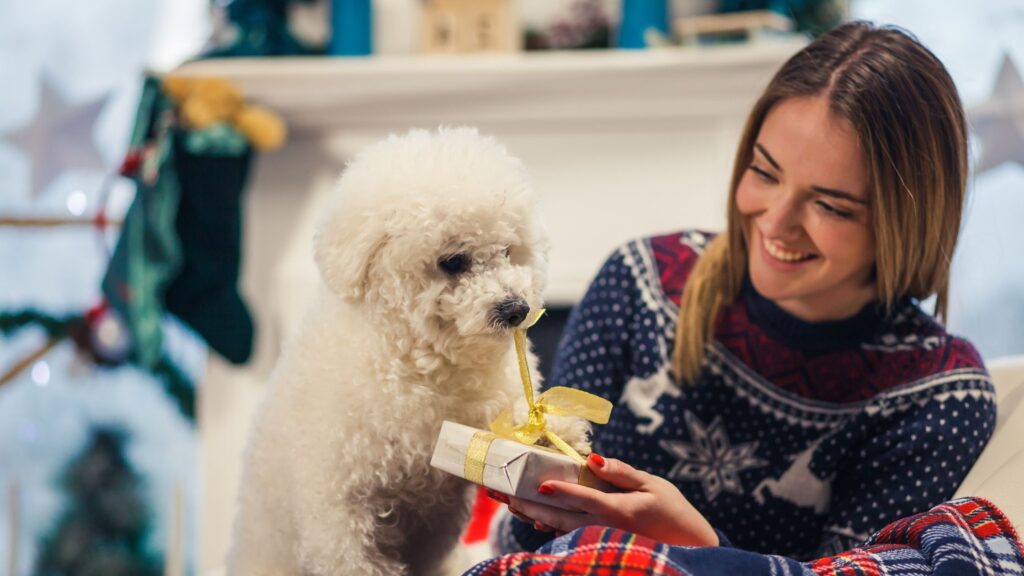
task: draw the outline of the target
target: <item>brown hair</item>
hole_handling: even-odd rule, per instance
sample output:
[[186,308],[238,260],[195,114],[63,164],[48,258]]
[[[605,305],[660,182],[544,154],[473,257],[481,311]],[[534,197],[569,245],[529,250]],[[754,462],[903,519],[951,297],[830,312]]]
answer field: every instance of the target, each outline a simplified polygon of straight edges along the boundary
[[737,187],[752,158],[753,146],[767,114],[778,103],[788,98],[825,96],[834,115],[851,123],[866,158],[875,245],[875,282],[880,302],[890,310],[900,298],[937,296],[936,313],[943,318],[946,312],[950,260],[957,240],[968,171],[966,122],[957,90],[943,64],[908,32],[892,27],[877,27],[865,22],[846,23],[821,36],[790,58],[777,72],[750,113],[737,149],[729,193],[727,231],[712,240],[696,263],[682,296],[672,362],[675,375],[684,382],[694,382],[701,370],[706,345],[711,342],[719,309],[738,297],[747,266],[747,251],[736,201]]

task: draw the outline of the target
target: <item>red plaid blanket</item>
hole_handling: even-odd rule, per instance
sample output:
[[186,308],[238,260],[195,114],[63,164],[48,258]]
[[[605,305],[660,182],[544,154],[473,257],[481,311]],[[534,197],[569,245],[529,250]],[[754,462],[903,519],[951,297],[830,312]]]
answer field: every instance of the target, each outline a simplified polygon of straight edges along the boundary
[[730,575],[870,576],[896,574],[903,576],[1024,576],[1024,549],[1013,527],[1001,511],[987,500],[966,498],[945,503],[925,512],[891,523],[868,539],[863,545],[841,554],[803,563],[791,559],[730,548],[690,548],[665,545],[644,537],[614,529],[595,526],[581,529],[550,542],[535,553],[518,553],[495,558],[475,566],[465,576],[527,575],[531,576],[550,575],[634,576],[647,575],[686,576]]

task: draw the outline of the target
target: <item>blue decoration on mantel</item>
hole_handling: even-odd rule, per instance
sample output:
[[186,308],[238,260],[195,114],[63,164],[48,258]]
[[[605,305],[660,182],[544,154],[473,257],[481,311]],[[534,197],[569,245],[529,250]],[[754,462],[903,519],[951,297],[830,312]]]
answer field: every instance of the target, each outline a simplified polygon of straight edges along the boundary
[[372,53],[372,0],[331,0],[331,12],[332,34],[329,49],[329,54],[341,56],[364,56]]
[[668,11],[667,0],[622,0],[621,19],[618,38],[618,47],[626,49],[639,49],[647,47],[645,32],[652,28],[662,34],[667,36],[669,31],[668,22]]

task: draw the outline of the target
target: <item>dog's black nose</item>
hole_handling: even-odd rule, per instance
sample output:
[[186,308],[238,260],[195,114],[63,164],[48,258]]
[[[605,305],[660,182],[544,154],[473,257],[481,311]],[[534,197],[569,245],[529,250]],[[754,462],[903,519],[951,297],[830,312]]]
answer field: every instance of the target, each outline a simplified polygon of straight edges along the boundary
[[510,328],[515,327],[522,323],[526,318],[530,310],[530,306],[523,299],[515,298],[505,300],[498,304],[495,310],[495,316],[497,321],[501,326]]

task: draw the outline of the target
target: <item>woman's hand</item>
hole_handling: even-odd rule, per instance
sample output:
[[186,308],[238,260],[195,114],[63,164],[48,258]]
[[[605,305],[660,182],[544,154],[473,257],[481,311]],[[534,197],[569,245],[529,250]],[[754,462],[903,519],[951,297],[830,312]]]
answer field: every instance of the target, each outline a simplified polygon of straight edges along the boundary
[[558,481],[545,481],[537,490],[542,494],[555,497],[577,511],[569,511],[513,497],[507,502],[511,512],[522,520],[532,522],[537,530],[554,531],[559,535],[587,525],[607,526],[646,536],[666,544],[692,546],[718,546],[719,538],[708,522],[688,501],[673,484],[662,478],[638,470],[619,460],[603,458],[591,453],[586,465],[600,478],[619,488],[623,492],[607,493],[576,484]]

